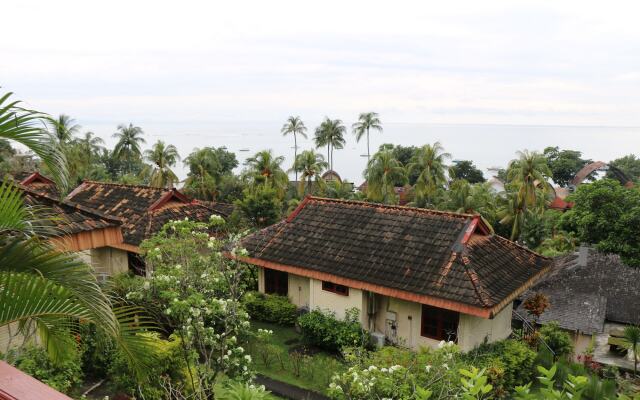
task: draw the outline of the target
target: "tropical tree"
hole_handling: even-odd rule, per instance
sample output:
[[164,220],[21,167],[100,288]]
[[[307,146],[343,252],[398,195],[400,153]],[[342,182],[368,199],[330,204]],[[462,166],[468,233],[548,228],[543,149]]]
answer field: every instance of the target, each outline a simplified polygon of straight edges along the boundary
[[408,167],[409,172],[417,172],[418,176],[415,187],[417,196],[425,198],[430,203],[429,199],[433,198],[437,191],[446,184],[446,173],[447,167],[445,163],[446,159],[450,158],[450,154],[445,152],[441,144],[437,142],[432,145],[428,144],[422,147],[417,151]]
[[472,161],[468,160],[461,160],[456,162],[450,167],[449,172],[451,179],[463,179],[472,184],[485,182],[486,180],[483,175],[482,171],[475,167]]
[[354,199],[354,194],[353,183],[344,181],[336,180],[331,180],[325,183],[324,194],[327,198],[344,199]]
[[117,138],[118,140],[113,152],[115,157],[125,162],[126,170],[127,173],[131,173],[134,161],[140,159],[142,153],[140,145],[146,143],[144,138],[142,137],[144,133],[141,128],[130,123],[129,126],[122,124],[117,127],[118,132],[114,133],[113,137]]
[[498,212],[499,223],[506,226],[510,226],[510,239],[514,241],[519,240],[524,224],[527,213],[532,211],[526,209],[523,201],[520,197],[517,192],[507,192],[502,204]]
[[639,359],[638,353],[640,353],[640,327],[631,325],[625,327],[623,333],[625,346],[628,350],[632,354],[634,363],[634,375],[637,375],[637,367]]
[[252,157],[248,158],[245,162],[247,169],[244,174],[245,178],[251,186],[271,186],[278,194],[279,198],[283,198],[288,186],[288,178],[286,172],[281,168],[285,158],[281,156],[274,156],[271,150],[264,150],[257,153]]
[[91,162],[94,155],[99,154],[104,148],[104,140],[96,135],[90,131],[84,132],[84,136],[76,140],[79,145],[84,153],[88,155],[90,159],[89,162]]
[[[297,151],[298,148],[297,143],[297,135],[307,138],[306,133],[307,129],[300,117],[296,116],[297,117],[290,116],[282,127],[281,132],[284,136],[289,135],[293,135],[294,139],[294,164],[298,158]],[[295,174],[295,180],[298,181],[298,170],[294,168]]]
[[476,214],[480,214],[488,225],[495,223],[497,210],[496,197],[492,190],[490,185],[486,183],[469,184],[466,180],[461,179],[452,182],[447,193],[447,199],[445,203],[445,208],[452,211],[463,213]]
[[507,183],[512,186],[516,191],[524,209],[534,208],[540,205],[540,195],[546,196],[552,190],[551,186],[548,182],[551,172],[547,164],[547,160],[541,153],[525,151],[517,153],[519,158],[511,161],[507,171]]
[[379,116],[379,114],[375,112],[370,112],[366,113],[362,113],[360,114],[357,122],[352,125],[353,132],[356,137],[358,143],[362,137],[366,135],[367,141],[367,161],[370,162],[370,145],[369,134],[370,130],[375,130],[381,133],[383,130]]
[[[136,334],[150,323],[131,308],[124,308],[114,311],[110,299],[102,292],[90,267],[78,259],[76,255],[56,251],[49,242],[41,238],[40,217],[24,203],[20,191],[10,183],[3,183],[0,187],[0,326],[16,327],[21,333],[29,335],[37,334],[53,360],[60,361],[68,358],[76,348],[75,334],[78,329],[77,320],[94,322],[97,328],[109,334],[119,345],[135,372],[142,378],[153,358],[145,338]],[[41,126],[48,118],[38,112],[22,109],[17,101],[9,102],[10,93],[0,97],[0,137],[21,143],[40,156],[52,175],[63,185],[67,183],[64,157],[56,141]]]
[[77,124],[75,120],[69,116],[64,114],[60,114],[56,120],[50,120],[49,124],[51,132],[60,144],[64,144],[69,142],[73,139],[74,135],[81,129],[81,126]]
[[395,193],[395,182],[405,180],[406,178],[406,170],[397,159],[395,159],[392,152],[388,150],[384,150],[376,153],[369,162],[364,176],[367,183],[367,196],[370,200],[383,203],[390,204],[397,202],[397,197]]
[[235,183],[236,179],[231,172],[239,164],[234,153],[229,152],[224,148],[205,147],[201,149],[196,148],[185,158],[184,163],[189,169],[184,187],[185,192],[197,198],[204,200],[216,200],[222,193],[222,189],[230,183]]
[[325,120],[316,128],[314,141],[317,148],[327,146],[327,160],[329,163],[330,170],[334,170],[333,155],[333,149],[343,149],[346,142],[344,138],[346,131],[346,129],[340,119],[331,120],[331,119],[325,116]]
[[174,187],[172,186],[180,180],[171,169],[180,158],[177,150],[175,146],[171,144],[167,145],[162,141],[157,141],[150,150],[145,151],[145,159],[152,164],[149,170],[149,181],[151,186],[158,187]]
[[302,173],[298,189],[300,197],[312,192],[313,185],[315,182],[316,187],[320,189],[324,188],[324,181],[322,178],[322,174],[328,166],[322,155],[312,150],[306,150],[296,157],[292,170]]

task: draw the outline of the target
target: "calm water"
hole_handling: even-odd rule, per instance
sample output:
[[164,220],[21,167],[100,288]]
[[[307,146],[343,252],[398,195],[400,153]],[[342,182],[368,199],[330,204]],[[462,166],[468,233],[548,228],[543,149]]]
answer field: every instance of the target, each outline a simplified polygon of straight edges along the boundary
[[[488,175],[486,168],[505,165],[514,157],[516,151],[525,149],[542,151],[546,145],[581,150],[586,157],[596,160],[608,161],[629,153],[640,153],[640,127],[612,127],[476,125],[385,123],[383,134],[371,133],[371,144],[372,154],[380,144],[389,142],[406,145],[418,145],[440,141],[454,159],[471,159]],[[175,144],[181,155],[186,156],[194,147],[223,146],[236,153],[241,162],[258,150],[269,148],[279,155],[287,157],[286,165],[290,166],[293,155],[293,138],[283,137],[279,132],[282,122],[225,122],[203,123],[186,126],[156,125],[152,123],[140,123],[147,134],[148,145],[158,139]],[[346,179],[358,183],[362,181],[362,171],[366,162],[366,141],[356,143],[354,137],[349,133],[345,149],[335,151],[334,156],[335,169]],[[106,140],[108,145],[113,145],[111,134],[113,127],[87,124],[87,129],[91,128]],[[308,139],[299,140],[299,150],[313,148],[310,134]],[[181,164],[176,170],[182,179],[186,173]],[[308,122],[307,126],[316,126],[315,122]],[[318,149],[322,154],[326,154],[326,149]],[[250,151],[241,152],[242,148]]]

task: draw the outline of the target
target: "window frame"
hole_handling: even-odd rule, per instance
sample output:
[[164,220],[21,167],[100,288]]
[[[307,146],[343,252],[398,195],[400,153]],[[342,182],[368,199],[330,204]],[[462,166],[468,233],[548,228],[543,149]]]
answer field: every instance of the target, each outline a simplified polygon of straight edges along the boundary
[[333,293],[339,295],[347,297],[349,296],[349,287],[344,285],[342,285],[327,281],[322,281],[322,290],[325,291]]
[[[449,340],[450,338],[447,334],[448,329],[451,325],[455,325],[455,331],[453,341],[457,343],[458,339],[458,333],[460,318],[460,313],[458,312],[422,304],[421,310],[420,333],[422,337],[424,337],[435,340]],[[425,323],[427,320],[434,321],[435,323],[436,334],[435,335],[427,333],[425,327]],[[424,318],[427,316],[431,316],[428,318]]]

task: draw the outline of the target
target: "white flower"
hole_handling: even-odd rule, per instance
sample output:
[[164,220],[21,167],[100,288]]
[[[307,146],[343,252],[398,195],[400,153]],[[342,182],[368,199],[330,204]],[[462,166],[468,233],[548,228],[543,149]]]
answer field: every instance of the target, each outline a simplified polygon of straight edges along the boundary
[[432,367],[431,365],[426,365],[425,368],[426,372],[429,373]]

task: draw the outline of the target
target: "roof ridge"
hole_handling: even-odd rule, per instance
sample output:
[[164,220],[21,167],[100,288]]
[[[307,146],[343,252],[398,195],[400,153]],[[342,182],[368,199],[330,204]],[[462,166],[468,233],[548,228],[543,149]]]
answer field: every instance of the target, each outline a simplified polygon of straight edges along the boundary
[[552,260],[552,258],[545,256],[534,251],[525,246],[521,245],[516,242],[503,237],[497,234],[494,234],[490,236],[492,236],[497,238],[502,241],[507,243],[508,244],[515,246],[529,253],[541,258],[549,260]]
[[362,205],[374,208],[382,208],[411,211],[427,214],[438,215],[445,215],[464,219],[477,217],[478,214],[473,214],[461,213],[450,211],[430,209],[415,207],[395,205],[378,203],[369,202],[358,200],[353,200],[337,199],[313,196],[306,196],[311,200],[323,201],[328,203],[333,202],[333,203],[354,204]]
[[95,184],[112,186],[127,187],[134,188],[151,189],[161,191],[167,191],[178,190],[175,188],[164,188],[156,187],[148,185],[130,184],[121,183],[115,182],[105,182],[89,180],[83,180],[81,184],[78,187],[86,183],[91,184]]

